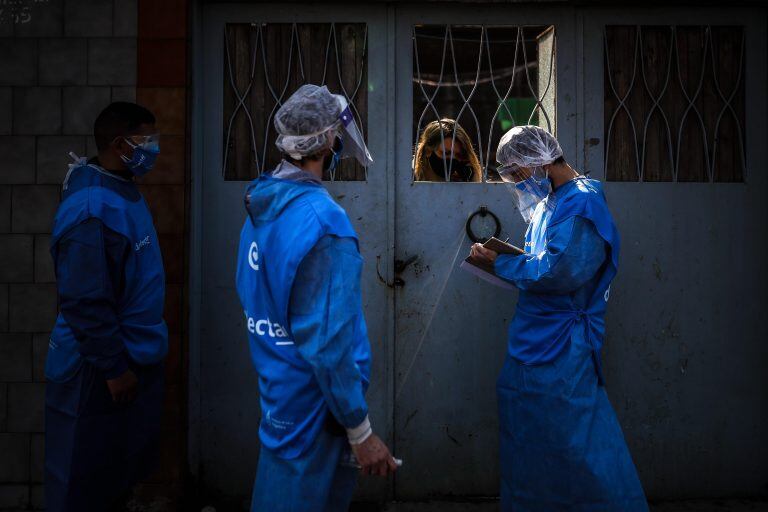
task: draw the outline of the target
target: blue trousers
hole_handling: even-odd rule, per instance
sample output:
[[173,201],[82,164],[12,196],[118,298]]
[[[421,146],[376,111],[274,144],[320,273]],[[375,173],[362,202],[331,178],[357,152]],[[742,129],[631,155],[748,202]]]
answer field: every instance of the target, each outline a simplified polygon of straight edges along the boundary
[[534,366],[524,365],[511,358],[506,361],[497,385],[500,424],[501,510],[505,512],[550,512],[554,511],[587,512],[647,512],[648,508],[640,482],[617,419],[603,387],[598,385],[591,346],[575,331],[568,346],[552,363]]
[[85,361],[76,374],[68,381],[60,383],[49,381],[46,385],[45,493],[48,512],[105,512],[111,510],[139,480],[147,476],[155,464],[158,454],[164,373],[162,364],[149,367],[132,367],[139,380],[139,391],[135,400],[127,404],[118,404],[113,401],[101,372]]
[[326,431],[322,431],[306,453],[297,458],[288,460],[279,458],[269,450],[262,447],[260,452],[257,472],[252,497],[251,512],[347,512],[355,489],[358,470],[345,463],[349,460],[349,445],[346,437],[333,435]]

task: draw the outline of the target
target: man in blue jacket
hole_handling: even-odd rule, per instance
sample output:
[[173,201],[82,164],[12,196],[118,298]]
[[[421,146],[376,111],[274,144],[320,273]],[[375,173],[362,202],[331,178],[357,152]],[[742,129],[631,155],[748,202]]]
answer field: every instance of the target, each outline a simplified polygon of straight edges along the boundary
[[162,317],[165,279],[159,244],[150,212],[133,179],[151,170],[159,151],[154,117],[146,108],[130,103],[112,103],[97,118],[93,129],[99,155],[89,160],[82,158],[71,166],[64,183],[63,200],[56,215],[50,248],[55,266],[60,309],[50,340],[46,366],[46,502],[48,511],[101,512],[120,509],[132,485],[147,474],[154,462],[159,435],[163,382],[162,362],[168,348],[167,329]]
[[510,327],[508,353],[497,387],[500,421],[501,509],[506,512],[551,511],[647,512],[644,494],[619,425],[603,386],[600,355],[605,329],[604,317],[610,294],[610,285],[618,270],[619,236],[606,203],[601,184],[578,174],[567,164],[556,138],[537,126],[515,127],[503,136],[497,150],[500,177],[511,185],[519,211],[528,225],[523,256],[499,255],[476,243],[472,248],[472,256],[494,266],[497,275],[515,284],[520,291],[516,311]]
[[247,217],[241,232],[236,277],[253,363],[259,375],[261,418],[259,433],[261,448],[251,507],[251,511],[347,511],[355,487],[357,467],[365,474],[385,476],[397,469],[389,450],[371,429],[365,395],[369,380],[371,356],[360,290],[362,265],[357,236],[344,210],[329,196],[321,181],[324,169],[333,172],[341,157],[354,156],[367,167],[372,161],[344,97],[331,94],[325,86],[303,85],[278,110],[274,123],[278,135],[276,144],[285,157],[276,169],[251,183],[246,192]]

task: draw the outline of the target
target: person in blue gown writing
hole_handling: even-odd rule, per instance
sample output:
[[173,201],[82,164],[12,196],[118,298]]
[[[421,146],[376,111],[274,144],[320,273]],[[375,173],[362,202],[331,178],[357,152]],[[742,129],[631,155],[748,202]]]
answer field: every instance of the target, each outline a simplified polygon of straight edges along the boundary
[[497,150],[500,177],[512,188],[517,207],[527,224],[524,255],[498,254],[474,243],[470,256],[495,267],[496,274],[519,288],[519,300],[509,330],[508,353],[497,386],[500,426],[501,509],[506,512],[560,511],[645,512],[648,508],[640,482],[618,422],[605,391],[600,358],[605,329],[604,317],[610,295],[610,285],[618,270],[619,234],[610,214],[600,182],[581,176],[568,165],[558,142],[547,130],[534,126],[518,126],[503,135]]
[[60,310],[50,338],[46,363],[45,488],[47,510],[54,512],[99,512],[122,510],[131,487],[152,470],[158,454],[163,386],[163,361],[168,349],[168,333],[163,317],[165,278],[159,242],[148,206],[133,179],[151,171],[160,150],[153,113],[134,103],[116,102],[105,108],[94,122],[94,136],[99,154],[91,159],[79,158],[71,165],[63,186],[63,199],[55,218],[51,242]]
[[383,442],[373,433],[365,397],[370,375],[371,353],[362,306],[360,282],[363,261],[359,253],[358,238],[345,211],[331,197],[322,184],[323,171],[332,171],[344,156],[355,156],[362,165],[373,163],[344,96],[331,94],[326,87],[308,84],[299,88],[280,108],[275,116],[276,144],[284,157],[276,168],[253,181],[246,190],[246,217],[240,236],[236,282],[253,364],[258,374],[261,411],[259,434],[261,447],[252,498],[251,512],[347,511],[356,485],[357,467],[364,474],[386,476],[396,471],[396,462]]

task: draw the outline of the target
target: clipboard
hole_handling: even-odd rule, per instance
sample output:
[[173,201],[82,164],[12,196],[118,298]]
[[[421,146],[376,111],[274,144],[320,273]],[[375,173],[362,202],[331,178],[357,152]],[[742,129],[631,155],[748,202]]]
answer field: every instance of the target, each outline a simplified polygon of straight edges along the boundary
[[[479,262],[468,256],[460,265],[460,268],[474,275],[487,282],[503,289],[513,290],[517,288],[511,283],[497,276],[493,266]],[[520,255],[525,254],[523,250],[513,245],[492,237],[482,245],[484,247],[500,254],[505,254]]]
[[513,245],[506,242],[500,240],[494,237],[492,237],[482,245],[484,248],[489,249],[499,254],[507,254],[520,255],[525,254],[523,250]]

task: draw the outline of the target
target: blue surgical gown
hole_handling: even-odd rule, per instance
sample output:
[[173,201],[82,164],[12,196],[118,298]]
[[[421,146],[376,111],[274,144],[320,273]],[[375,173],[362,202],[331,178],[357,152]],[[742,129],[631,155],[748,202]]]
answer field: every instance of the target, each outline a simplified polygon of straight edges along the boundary
[[[590,219],[579,215],[568,216],[549,226],[553,208],[540,203],[527,238],[527,253],[519,256],[499,255],[494,268],[499,276],[515,284],[525,296],[527,308],[538,307],[536,311],[526,311],[525,322],[517,323],[529,330],[525,337],[511,331],[509,352],[497,385],[500,427],[501,510],[505,512],[596,511],[646,512],[647,506],[643,491],[617,419],[604,388],[598,383],[599,361],[588,335],[589,325],[588,314],[590,303],[603,298],[595,293],[608,262],[610,247]],[[547,306],[558,303],[564,309],[551,314],[566,315],[572,310],[578,319],[566,340],[538,339],[529,333],[549,334],[552,321]],[[571,189],[578,184],[567,184],[559,194],[580,193]],[[531,340],[537,347],[525,347],[522,340]],[[554,194],[549,199],[553,203],[559,198]]]
[[[360,383],[362,377],[355,361],[352,344],[357,314],[362,305],[359,275],[362,264],[355,240],[327,235],[320,239],[299,266],[291,293],[289,316],[297,349],[310,364],[333,418],[345,428],[355,428],[366,419],[368,410]],[[334,433],[330,427],[321,433],[306,453],[292,459],[283,459],[262,448],[252,498],[251,511],[313,511],[337,512],[347,511],[355,489],[357,471],[350,462],[350,448],[343,431]]]
[[91,218],[74,227],[62,237],[53,252],[61,312],[79,343],[79,349],[85,360],[100,370],[107,380],[121,375],[129,367],[124,345],[120,337],[120,327],[117,315],[117,303],[124,292],[125,282],[124,272],[126,256],[131,249],[131,243],[127,238],[109,229],[97,218]]
[[605,243],[591,222],[582,217],[574,216],[549,229],[547,242],[545,250],[533,254],[529,253],[519,256],[499,255],[495,265],[497,275],[512,282],[521,290],[540,293],[567,294],[580,291],[582,300],[586,303],[591,287],[585,287],[595,276],[605,261],[606,255]]
[[[70,368],[51,367],[49,359],[46,371],[46,498],[48,510],[52,512],[99,512],[110,509],[138,481],[147,476],[156,463],[159,447],[160,425],[164,373],[162,364],[139,365],[128,355],[121,333],[120,306],[130,286],[125,273],[134,250],[128,237],[108,228],[100,218],[90,217],[74,225],[61,235],[51,249],[56,276],[61,315],[74,336],[83,362]],[[137,397],[131,403],[114,403],[105,380],[117,377],[130,368],[138,379]],[[96,181],[101,180],[128,201],[134,202],[142,199],[134,183],[94,174]],[[70,193],[94,171],[82,167],[74,176]]]
[[[360,282],[362,263],[355,239],[326,235],[321,237],[299,264],[291,291],[288,314],[296,348],[310,365],[331,414],[326,427],[306,451],[297,457],[285,459],[262,447],[251,504],[251,511],[339,512],[348,510],[357,480],[357,469],[350,462],[350,447],[343,430],[357,427],[367,419],[368,409],[364,394],[368,385],[357,364],[354,354],[358,316],[363,309]],[[291,181],[321,184],[316,177],[287,162],[282,162],[273,175],[277,178]]]
[[302,356],[310,363],[331,412],[336,420],[346,428],[355,428],[364,421],[368,413],[363,389],[360,385],[361,375],[356,363],[350,341],[354,338],[357,314],[362,307],[360,280],[362,265],[355,240],[327,235],[321,238],[299,266],[291,295],[289,314],[296,345]]

